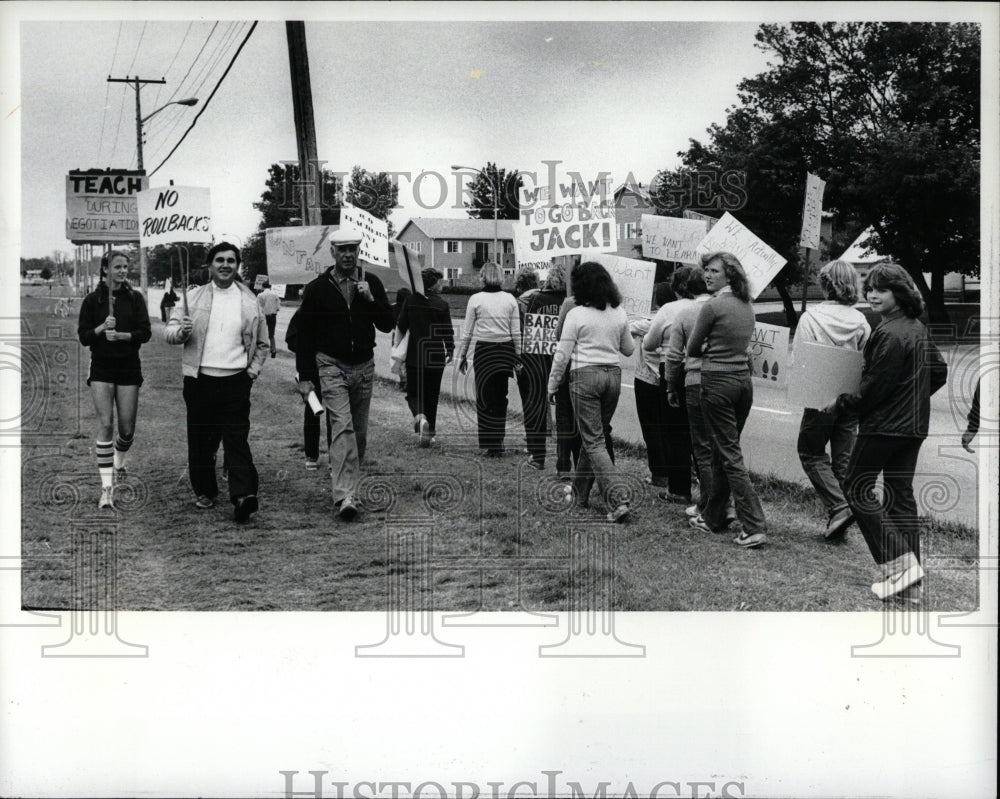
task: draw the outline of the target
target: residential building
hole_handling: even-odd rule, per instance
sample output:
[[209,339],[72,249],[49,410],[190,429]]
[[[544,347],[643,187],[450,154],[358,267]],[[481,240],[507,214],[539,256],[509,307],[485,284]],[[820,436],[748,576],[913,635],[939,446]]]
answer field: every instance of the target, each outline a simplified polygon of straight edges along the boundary
[[650,197],[648,185],[630,182],[622,185],[614,191],[615,213],[618,240],[616,254],[623,257],[642,258],[641,219],[642,214],[657,214]]
[[[494,219],[466,219],[415,217],[407,222],[396,237],[396,241],[422,254],[425,267],[433,267],[442,273],[446,282],[451,285],[478,285],[479,267],[485,263],[496,260],[494,250]],[[499,262],[506,276],[513,275],[516,267],[513,245],[513,220],[499,219],[496,224],[498,247],[501,251]]]

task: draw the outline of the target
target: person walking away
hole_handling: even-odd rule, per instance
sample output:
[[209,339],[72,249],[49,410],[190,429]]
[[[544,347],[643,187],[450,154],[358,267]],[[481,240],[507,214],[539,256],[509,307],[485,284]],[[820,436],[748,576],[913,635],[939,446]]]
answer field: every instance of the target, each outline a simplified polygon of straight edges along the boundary
[[482,454],[489,458],[503,455],[508,403],[508,382],[513,373],[520,370],[521,346],[520,318],[516,301],[512,295],[502,290],[502,271],[496,263],[487,263],[481,269],[482,291],[472,295],[466,309],[459,355],[459,371],[465,376],[468,368],[467,354],[472,342],[476,342],[473,358],[479,447]]
[[[829,541],[842,539],[854,519],[842,490],[857,432],[857,417],[847,412],[830,415],[819,409],[805,408],[801,420],[797,446],[800,463],[825,508],[827,520],[824,536]],[[793,356],[803,343],[810,342],[857,351],[862,350],[871,333],[871,328],[863,314],[854,307],[858,298],[858,277],[853,265],[835,259],[820,269],[819,282],[826,300],[809,308],[799,320],[793,341]]]
[[606,443],[612,432],[611,421],[619,399],[621,386],[620,355],[630,356],[635,350],[620,294],[607,270],[595,262],[585,262],[574,268],[571,274],[571,289],[577,305],[567,314],[549,377],[548,390],[550,401],[554,402],[565,371],[570,368],[570,393],[582,440],[580,456],[567,499],[580,507],[588,507],[590,493],[595,480],[608,511],[607,521],[620,522],[630,514],[631,508],[623,496],[614,463],[607,450]]
[[270,350],[270,357],[275,358],[277,353],[275,338],[276,319],[280,309],[281,303],[277,293],[272,290],[270,282],[266,282],[263,289],[258,296],[258,301],[264,314],[267,327]]
[[420,447],[428,447],[434,442],[437,429],[437,412],[444,369],[452,360],[454,352],[454,333],[449,306],[439,295],[438,286],[443,274],[434,268],[425,268],[421,273],[425,295],[412,294],[403,306],[396,323],[396,329],[401,337],[409,333],[405,365],[405,372],[407,391],[406,400],[414,419],[414,430]]
[[[113,249],[102,258],[100,270],[101,282],[81,303],[78,325],[78,336],[81,344],[90,348],[91,358],[88,381],[98,420],[95,448],[102,491],[97,505],[101,508],[114,508],[113,490],[115,482],[125,479],[127,472],[126,457],[133,443],[136,423],[139,391],[143,381],[138,349],[152,337],[146,302],[142,294],[132,289],[127,280],[130,262],[128,254]],[[114,420],[117,408],[117,434]]]

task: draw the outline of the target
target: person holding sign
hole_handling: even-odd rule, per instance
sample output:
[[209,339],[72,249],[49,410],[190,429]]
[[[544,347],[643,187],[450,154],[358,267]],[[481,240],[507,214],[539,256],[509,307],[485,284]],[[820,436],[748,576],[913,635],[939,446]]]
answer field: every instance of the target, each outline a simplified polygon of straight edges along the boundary
[[437,286],[443,275],[437,269],[425,268],[421,273],[425,294],[411,294],[402,306],[396,324],[400,338],[409,333],[405,364],[406,400],[414,419],[414,430],[418,435],[418,446],[427,447],[433,442],[436,431],[436,418],[444,367],[452,361],[454,350],[454,335],[449,306],[438,294]]
[[[525,306],[523,330],[522,359],[524,366],[517,380],[522,402],[527,449],[530,454],[526,465],[537,470],[543,470],[545,465],[548,416],[546,385],[557,343],[556,330],[560,308],[566,297],[565,276],[562,267],[552,266],[541,289],[528,288],[525,292],[528,296]],[[570,471],[569,449],[562,453],[564,457],[560,460],[557,441],[557,470]]]
[[479,448],[484,456],[499,457],[503,452],[508,401],[508,381],[512,374],[520,371],[521,343],[520,319],[517,302],[512,295],[502,290],[502,271],[496,263],[487,263],[481,269],[480,277],[484,289],[470,297],[464,322],[459,369],[464,376],[468,370],[467,354],[472,341],[476,340],[473,362],[475,382]]
[[[95,446],[102,488],[98,506],[102,508],[114,508],[113,493],[115,478],[122,479],[126,476],[126,456],[133,442],[136,421],[139,389],[143,382],[139,352],[139,347],[151,338],[151,330],[146,303],[142,294],[132,289],[126,280],[130,262],[127,253],[114,250],[101,257],[101,284],[82,301],[78,326],[78,336],[81,344],[91,349],[91,364],[87,382],[91,389],[99,426]],[[114,411],[117,407],[117,435],[114,429]]]
[[314,387],[303,376],[318,372],[322,390],[322,401],[332,427],[330,450],[333,501],[339,518],[349,522],[358,515],[356,495],[367,443],[367,431],[374,374],[375,328],[388,334],[393,328],[392,308],[380,279],[358,268],[358,253],[362,238],[360,232],[349,228],[339,228],[327,236],[335,264],[305,286],[300,307],[299,337],[296,355],[299,393],[305,398]]
[[258,509],[259,478],[249,445],[251,388],[265,362],[269,348],[265,318],[253,292],[236,278],[241,258],[237,246],[224,241],[213,246],[205,256],[212,282],[188,292],[184,306],[174,309],[163,334],[168,344],[182,344],[183,395],[187,411],[187,432],[190,481],[196,495],[195,507],[201,510],[212,508],[219,492],[215,468],[215,457],[221,440],[224,451],[224,467],[227,471],[230,500],[236,523],[246,523]]
[[[881,569],[882,579],[871,586],[878,599],[898,598],[919,602],[925,573],[920,562],[918,515],[912,484],[920,448],[929,431],[930,397],[947,382],[947,366],[924,325],[917,319],[923,311],[923,300],[907,272],[897,264],[885,263],[874,266],[865,278],[864,291],[871,308],[880,314],[881,320],[864,347],[864,362],[860,386],[856,394],[842,394],[824,410],[831,414],[853,413],[859,416],[859,430],[845,480],[845,496],[874,559]],[[875,501],[875,486],[880,473],[883,479],[883,501]]]
[[750,481],[740,446],[740,437],[753,403],[753,388],[747,351],[755,325],[755,315],[750,300],[747,277],[738,258],[726,251],[703,255],[702,264],[706,286],[713,295],[701,308],[686,349],[687,357],[701,357],[701,401],[705,425],[712,443],[713,454],[711,488],[704,514],[690,519],[691,526],[706,532],[722,532],[729,526],[726,509],[731,492],[735,500],[737,515],[742,527],[733,542],[744,548],[756,547],[766,542],[766,523],[761,503]]
[[[800,463],[826,509],[827,524],[824,536],[827,540],[841,539],[854,520],[842,490],[857,431],[857,417],[847,412],[830,415],[819,409],[804,408],[797,444]],[[858,279],[854,266],[836,259],[820,269],[819,283],[827,300],[809,308],[799,320],[793,342],[793,351],[804,342],[812,342],[847,349],[862,350],[872,331],[863,314],[854,307],[858,297]],[[825,450],[830,445],[830,454]]]
[[606,441],[611,437],[611,421],[618,403],[621,387],[620,355],[631,356],[634,351],[627,315],[622,307],[621,295],[607,270],[597,262],[585,262],[571,271],[571,288],[576,305],[566,316],[548,381],[548,396],[553,404],[565,371],[570,368],[569,388],[582,445],[572,485],[568,487],[567,500],[579,507],[589,507],[589,496],[595,480],[608,511],[607,521],[620,522],[630,514],[631,507],[620,494],[620,488],[615,482],[616,472],[614,463],[606,448]]

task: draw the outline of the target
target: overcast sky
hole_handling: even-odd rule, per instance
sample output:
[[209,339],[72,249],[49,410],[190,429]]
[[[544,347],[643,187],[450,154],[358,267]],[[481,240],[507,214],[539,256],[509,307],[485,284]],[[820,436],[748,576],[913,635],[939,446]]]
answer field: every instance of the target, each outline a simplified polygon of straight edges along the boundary
[[[766,59],[754,46],[754,22],[511,22],[306,22],[319,157],[332,169],[348,172],[355,163],[371,170],[438,173],[446,177],[446,197],[437,178],[423,179],[418,196],[427,208],[419,208],[410,181],[401,181],[400,208],[392,217],[398,228],[412,215],[462,216],[449,164],[483,165],[489,159],[508,169],[542,169],[542,160],[558,160],[587,176],[607,169],[618,182],[629,173],[646,183],[659,168],[671,166],[690,137],[703,138],[707,125],[723,120],[741,78],[762,70]],[[172,105],[146,123],[145,168],[154,171],[200,110],[198,123],[170,159],[151,177],[151,185],[201,185],[211,190],[215,232],[246,238],[260,219],[251,204],[259,198],[271,162],[297,159],[285,27],[281,22],[260,22],[208,107],[204,104],[250,25],[247,20],[181,19],[174,21],[25,21],[20,28],[22,254],[33,257],[71,248],[64,235],[66,173],[72,168],[136,168],[134,90],[107,77],[165,78],[167,83],[142,89],[143,116],[170,100],[195,95],[202,101],[194,108]]]

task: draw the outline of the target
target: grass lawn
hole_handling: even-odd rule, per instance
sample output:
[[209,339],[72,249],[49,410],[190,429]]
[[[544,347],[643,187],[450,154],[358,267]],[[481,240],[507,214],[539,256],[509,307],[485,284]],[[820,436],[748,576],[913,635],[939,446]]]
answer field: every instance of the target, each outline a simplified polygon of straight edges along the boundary
[[[69,609],[74,603],[73,568],[106,569],[86,542],[112,531],[117,548],[117,608],[128,610],[383,610],[402,584],[411,600],[433,610],[568,610],[590,600],[590,589],[607,596],[614,609],[638,611],[679,610],[880,610],[883,606],[868,590],[877,573],[856,527],[842,545],[823,542],[821,506],[809,490],[756,475],[769,525],[769,543],[758,550],[740,551],[727,535],[705,535],[688,527],[681,506],[662,504],[641,480],[647,472],[642,449],[618,446],[618,464],[634,486],[636,510],[628,524],[608,525],[599,511],[567,512],[552,502],[558,494],[551,453],[547,471],[538,474],[524,465],[521,421],[508,424],[507,456],[487,461],[477,456],[472,410],[445,399],[440,410],[438,443],[430,450],[417,449],[405,400],[394,383],[378,381],[372,403],[368,461],[361,492],[366,511],[352,524],[334,518],[326,469],[307,473],[303,466],[300,402],[292,387],[293,361],[286,351],[267,363],[252,393],[251,446],[261,479],[261,509],[248,525],[235,525],[224,493],[214,510],[196,511],[187,477],[185,412],[181,392],[180,349],[164,344],[155,319],[153,340],[142,349],[144,377],[128,482],[117,491],[118,512],[98,511],[99,480],[93,454],[94,411],[85,382],[90,353],[75,343],[75,317],[55,318],[48,298],[22,299],[24,354],[35,366],[22,369],[23,426],[22,455],[22,599],[26,608]],[[926,519],[923,545],[928,572],[925,607],[934,611],[970,611],[978,606],[977,531]],[[611,541],[614,557],[599,545]]]

